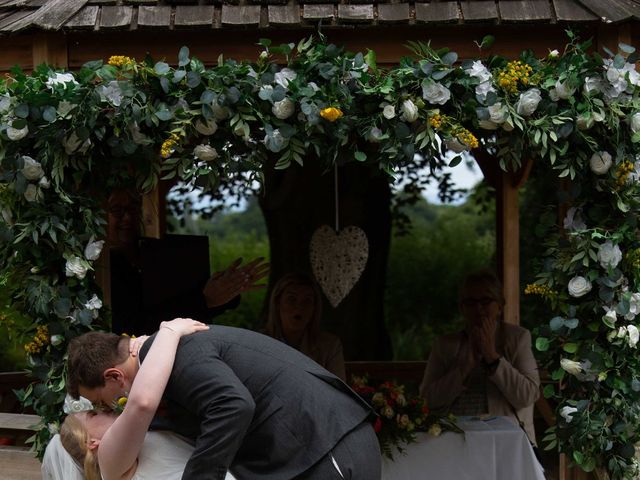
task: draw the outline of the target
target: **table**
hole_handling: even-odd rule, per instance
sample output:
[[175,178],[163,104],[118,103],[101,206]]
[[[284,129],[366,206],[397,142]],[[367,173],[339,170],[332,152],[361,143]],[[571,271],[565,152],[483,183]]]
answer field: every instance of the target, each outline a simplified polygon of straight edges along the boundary
[[464,435],[451,432],[442,433],[438,438],[424,433],[417,433],[417,443],[408,444],[404,454],[394,452],[394,461],[384,458],[383,463],[383,480],[520,480],[544,480],[544,473],[523,430],[506,417],[493,417],[485,420],[473,419],[466,417],[458,420],[458,425],[465,431]]

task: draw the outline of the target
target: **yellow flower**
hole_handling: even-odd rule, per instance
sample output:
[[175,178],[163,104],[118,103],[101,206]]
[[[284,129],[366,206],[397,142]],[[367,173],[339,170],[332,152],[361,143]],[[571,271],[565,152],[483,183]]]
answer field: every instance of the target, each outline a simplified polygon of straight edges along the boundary
[[343,112],[338,108],[334,107],[329,107],[322,109],[320,112],[320,116],[330,122],[334,122],[338,119],[343,116]]
[[117,403],[120,407],[124,408],[126,405],[128,398],[123,396],[124,397],[120,397],[117,401]]
[[162,158],[166,158],[170,157],[175,150],[175,148],[178,144],[179,136],[173,132],[168,139],[164,141],[161,147],[160,153]]
[[48,327],[45,325],[41,325],[37,327],[36,333],[32,341],[24,345],[24,348],[27,353],[33,354],[40,353],[45,346],[49,343],[49,338]]
[[629,176],[634,170],[634,164],[626,159],[619,164],[615,172],[616,182],[616,186],[615,184],[616,189],[621,189],[626,183]]
[[432,128],[437,129],[441,127],[443,121],[442,116],[438,113],[435,114],[429,118],[429,123]]
[[533,284],[528,284],[525,288],[524,293],[527,295],[537,295],[548,298],[553,298],[558,293],[553,290],[547,285]]
[[131,65],[135,63],[135,60],[127,56],[114,55],[109,58],[108,63],[110,65],[117,67],[121,67]]

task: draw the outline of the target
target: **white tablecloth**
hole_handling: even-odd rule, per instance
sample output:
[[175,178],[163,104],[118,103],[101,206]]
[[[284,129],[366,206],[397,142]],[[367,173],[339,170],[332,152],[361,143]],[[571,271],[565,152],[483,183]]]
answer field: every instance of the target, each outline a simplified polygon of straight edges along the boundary
[[405,454],[394,452],[394,461],[384,458],[382,480],[544,480],[543,471],[523,430],[505,417],[496,417],[486,420],[459,419],[458,424],[465,431],[465,435],[449,432],[444,433],[436,438],[424,433],[417,434],[418,442],[406,446]]

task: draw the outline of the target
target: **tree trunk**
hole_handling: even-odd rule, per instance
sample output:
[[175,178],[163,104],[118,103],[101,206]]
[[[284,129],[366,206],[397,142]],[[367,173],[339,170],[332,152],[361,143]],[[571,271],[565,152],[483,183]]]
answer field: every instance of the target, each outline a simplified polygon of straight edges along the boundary
[[[384,296],[387,261],[389,253],[391,225],[390,214],[390,190],[388,178],[378,171],[367,166],[351,164],[339,168],[339,221],[340,229],[350,225],[358,226],[366,233],[369,243],[369,257],[361,278],[335,309],[324,298],[323,313],[323,328],[341,336],[346,360],[379,360],[391,358],[391,345],[384,321]],[[307,161],[304,167],[294,165],[283,171],[269,169],[265,174],[265,193],[260,199],[270,242],[271,268],[269,291],[275,282],[285,273],[296,271],[312,274],[309,256],[309,246],[312,235],[317,228],[325,224],[335,229],[334,171],[324,172],[317,162]]]

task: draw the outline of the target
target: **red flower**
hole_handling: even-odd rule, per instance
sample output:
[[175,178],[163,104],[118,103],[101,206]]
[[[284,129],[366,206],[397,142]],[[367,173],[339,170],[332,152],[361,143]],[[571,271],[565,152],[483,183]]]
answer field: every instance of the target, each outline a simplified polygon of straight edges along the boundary
[[375,422],[374,425],[374,430],[376,433],[380,432],[380,431],[382,427],[382,421],[380,417],[377,417]]
[[429,409],[427,405],[425,405],[427,404],[423,405],[421,410],[424,415],[428,415],[429,413]]

